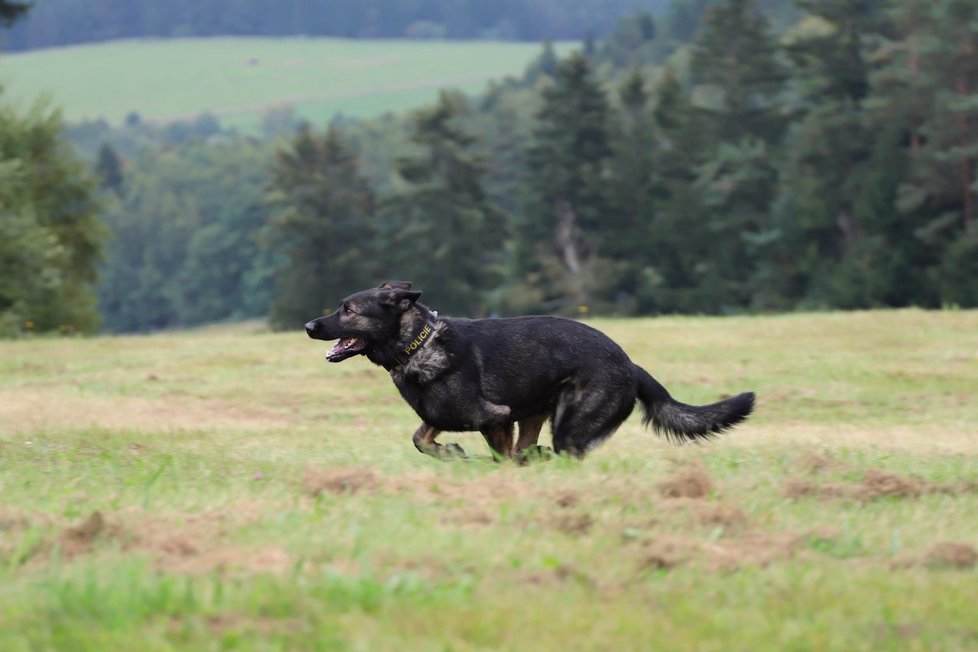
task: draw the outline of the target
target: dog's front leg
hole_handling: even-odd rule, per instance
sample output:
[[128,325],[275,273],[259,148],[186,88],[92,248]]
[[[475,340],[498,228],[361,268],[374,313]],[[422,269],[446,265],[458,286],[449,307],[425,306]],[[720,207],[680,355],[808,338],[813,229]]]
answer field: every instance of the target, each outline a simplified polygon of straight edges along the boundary
[[437,443],[435,439],[442,431],[434,428],[423,422],[413,435],[413,441],[416,448],[423,453],[443,460],[464,457],[466,456],[464,450],[456,443],[445,445]]

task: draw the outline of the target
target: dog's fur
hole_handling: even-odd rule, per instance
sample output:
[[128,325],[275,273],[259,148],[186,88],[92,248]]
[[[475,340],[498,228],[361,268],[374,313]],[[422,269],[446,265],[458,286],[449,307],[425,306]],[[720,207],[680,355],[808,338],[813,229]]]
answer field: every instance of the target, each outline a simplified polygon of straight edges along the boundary
[[[339,341],[325,357],[335,363],[360,354],[388,370],[398,390],[423,421],[414,436],[414,444],[422,452],[439,457],[463,452],[455,445],[448,447],[434,441],[441,431],[481,431],[496,456],[515,457],[536,450],[540,429],[549,418],[552,422],[554,451],[581,456],[610,436],[631,413],[637,400],[644,405],[644,423],[677,443],[707,439],[746,419],[754,407],[754,393],[745,393],[705,406],[691,406],[678,402],[647,372],[633,363],[617,344],[594,328],[572,320],[548,316],[472,320],[441,317],[417,301],[422,294],[405,282],[390,281],[345,298],[337,311],[306,323],[307,334],[314,339]],[[513,446],[514,425],[519,423],[519,437]]]

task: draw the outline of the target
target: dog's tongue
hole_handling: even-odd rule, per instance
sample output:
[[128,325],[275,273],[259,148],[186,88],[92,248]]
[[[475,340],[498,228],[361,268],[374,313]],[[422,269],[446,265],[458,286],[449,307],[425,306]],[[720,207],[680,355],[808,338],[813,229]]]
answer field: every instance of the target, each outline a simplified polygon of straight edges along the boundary
[[325,355],[325,358],[328,360],[340,352],[345,348],[343,344],[343,340],[341,338],[334,346],[329,349]]
[[325,357],[328,360],[345,352],[349,349],[359,346],[362,341],[357,338],[342,338],[327,352]]

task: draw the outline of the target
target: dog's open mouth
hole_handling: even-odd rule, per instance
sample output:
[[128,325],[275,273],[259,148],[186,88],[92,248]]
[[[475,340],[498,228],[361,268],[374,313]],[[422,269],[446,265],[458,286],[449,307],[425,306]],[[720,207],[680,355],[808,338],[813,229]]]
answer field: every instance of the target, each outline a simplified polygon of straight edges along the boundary
[[358,338],[342,338],[328,351],[325,357],[328,362],[339,362],[362,352],[366,347],[366,342]]

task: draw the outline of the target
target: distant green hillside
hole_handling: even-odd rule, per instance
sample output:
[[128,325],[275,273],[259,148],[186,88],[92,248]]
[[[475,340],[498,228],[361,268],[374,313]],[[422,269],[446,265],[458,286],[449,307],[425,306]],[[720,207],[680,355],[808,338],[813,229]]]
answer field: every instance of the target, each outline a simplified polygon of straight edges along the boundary
[[[118,125],[133,110],[146,120],[163,122],[191,118],[206,110],[231,123],[246,127],[254,126],[268,110],[293,105],[298,115],[320,121],[337,112],[363,117],[410,108],[431,100],[439,88],[454,87],[470,92],[481,90],[489,79],[520,73],[541,49],[537,44],[476,41],[467,42],[282,38],[210,38],[206,39],[129,40],[0,56],[0,81],[7,97],[26,104],[42,93],[49,93],[69,121],[102,118]],[[560,48],[563,52],[573,47],[568,43]]]
[[[619,18],[637,11],[657,12],[664,10],[671,0],[606,0],[583,2],[576,0],[332,0],[172,0],[162,3],[157,0],[43,0],[34,3],[26,17],[7,32],[0,32],[0,48],[17,51],[126,38],[146,38],[236,36],[262,37],[303,36],[347,38],[410,38],[489,39],[526,41],[583,39],[589,33],[600,37],[610,32]],[[681,4],[694,3],[701,5],[704,0],[675,0]]]

